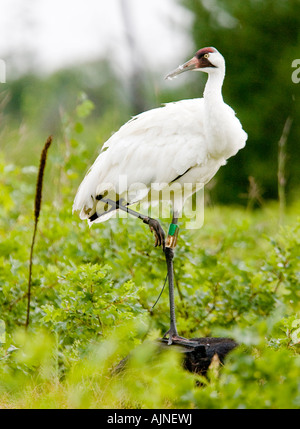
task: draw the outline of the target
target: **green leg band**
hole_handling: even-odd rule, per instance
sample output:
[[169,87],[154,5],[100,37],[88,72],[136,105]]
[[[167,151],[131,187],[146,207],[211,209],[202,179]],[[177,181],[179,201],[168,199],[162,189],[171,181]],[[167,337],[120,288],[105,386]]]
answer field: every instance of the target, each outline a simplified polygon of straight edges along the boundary
[[175,234],[178,235],[178,232],[179,228],[177,224],[175,224],[171,223],[169,227],[168,235],[174,236]]

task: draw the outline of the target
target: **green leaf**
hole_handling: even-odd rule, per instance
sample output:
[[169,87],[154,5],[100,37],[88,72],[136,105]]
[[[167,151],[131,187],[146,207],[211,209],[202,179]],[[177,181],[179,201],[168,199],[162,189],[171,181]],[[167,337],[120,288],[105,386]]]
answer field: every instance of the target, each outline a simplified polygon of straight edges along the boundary
[[80,104],[76,107],[76,112],[78,117],[81,118],[85,118],[90,115],[90,114],[94,108],[95,107],[93,102],[92,101],[87,99],[88,100],[85,100]]
[[6,341],[6,328],[5,321],[0,319],[0,343],[5,343]]

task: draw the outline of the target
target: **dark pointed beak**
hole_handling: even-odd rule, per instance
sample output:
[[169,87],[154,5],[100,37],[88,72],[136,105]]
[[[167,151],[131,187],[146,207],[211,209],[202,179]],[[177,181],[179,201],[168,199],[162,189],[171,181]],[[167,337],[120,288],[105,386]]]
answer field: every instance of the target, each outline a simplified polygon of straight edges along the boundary
[[194,57],[185,63],[181,65],[176,69],[169,73],[165,78],[166,79],[170,79],[170,80],[176,77],[180,74],[186,71],[193,70],[194,70],[199,67],[199,61],[197,57],[196,56]]

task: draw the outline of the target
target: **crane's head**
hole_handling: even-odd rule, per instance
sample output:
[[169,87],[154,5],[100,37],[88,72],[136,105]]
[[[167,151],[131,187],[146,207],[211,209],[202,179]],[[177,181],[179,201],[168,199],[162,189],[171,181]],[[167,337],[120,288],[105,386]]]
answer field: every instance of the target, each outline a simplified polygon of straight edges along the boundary
[[215,48],[211,47],[207,47],[201,49],[197,51],[194,57],[185,63],[181,65],[176,69],[168,74],[165,79],[172,79],[177,76],[177,75],[186,71],[192,70],[197,71],[202,71],[207,73],[211,73],[221,69],[223,73],[225,70],[225,62],[223,56]]

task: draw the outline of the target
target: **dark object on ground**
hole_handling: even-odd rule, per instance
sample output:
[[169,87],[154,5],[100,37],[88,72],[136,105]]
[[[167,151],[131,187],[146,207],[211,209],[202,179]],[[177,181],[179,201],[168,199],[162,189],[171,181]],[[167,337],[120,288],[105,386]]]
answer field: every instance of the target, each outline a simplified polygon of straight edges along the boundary
[[168,346],[167,342],[168,340],[163,339],[159,340],[163,348],[174,347],[180,352],[185,354],[183,365],[188,371],[205,375],[209,366],[211,363],[214,356],[217,355],[219,361],[223,364],[226,355],[238,345],[235,341],[229,338],[223,338],[206,337],[202,338],[197,338],[189,339],[188,342],[185,340],[175,340],[171,346]]
[[[215,354],[223,365],[226,355],[238,345],[233,339],[225,338],[203,337],[205,338],[179,339],[173,340],[172,344],[168,346],[168,339],[163,339],[156,340],[159,346],[158,351],[162,349],[172,349],[185,354],[183,361],[183,366],[186,370],[203,375],[205,375]],[[127,362],[131,355],[129,355],[119,362],[119,364],[114,368],[113,373],[115,374],[121,371],[125,368]]]

